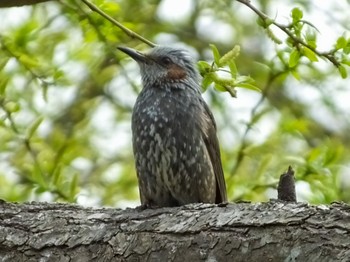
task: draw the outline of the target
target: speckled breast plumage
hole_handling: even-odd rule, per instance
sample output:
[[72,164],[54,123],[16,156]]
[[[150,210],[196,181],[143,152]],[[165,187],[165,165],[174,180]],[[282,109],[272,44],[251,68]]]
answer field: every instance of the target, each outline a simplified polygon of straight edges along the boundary
[[203,102],[200,95],[180,90],[166,90],[158,88],[147,88],[141,92],[134,107],[132,119],[133,145],[142,204],[153,206],[173,206],[196,202],[215,202],[216,186],[214,171],[202,137],[200,114],[204,114]]

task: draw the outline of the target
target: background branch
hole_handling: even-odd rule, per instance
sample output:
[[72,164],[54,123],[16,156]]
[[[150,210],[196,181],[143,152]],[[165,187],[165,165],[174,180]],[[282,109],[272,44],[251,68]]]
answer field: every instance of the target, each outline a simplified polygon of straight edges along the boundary
[[334,66],[338,68],[340,66],[340,62],[335,58],[333,50],[328,52],[321,52],[317,50],[317,49],[310,45],[300,38],[294,35],[289,28],[291,26],[287,25],[283,25],[279,23],[278,23],[251,4],[250,0],[235,0],[245,5],[251,9],[253,11],[263,20],[265,24],[272,24],[284,32],[293,41],[294,45],[294,46],[299,47],[297,46],[301,45],[309,49],[317,55],[326,59],[331,62]]
[[152,42],[143,37],[129,29],[124,26],[119,22],[104,12],[95,5],[90,2],[86,0],[82,0],[91,10],[99,14],[106,19],[119,28],[130,37],[133,38],[137,39],[145,43],[151,47],[155,47],[156,45]]
[[32,5],[44,2],[53,1],[51,0],[1,0],[0,3],[0,8],[16,7],[28,5]]

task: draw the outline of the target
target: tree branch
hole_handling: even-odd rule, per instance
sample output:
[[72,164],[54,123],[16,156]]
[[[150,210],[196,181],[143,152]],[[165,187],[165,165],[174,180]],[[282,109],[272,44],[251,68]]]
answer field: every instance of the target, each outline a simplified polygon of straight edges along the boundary
[[[130,37],[136,39],[137,39],[143,42],[151,47],[155,47],[156,45],[152,42],[138,34],[129,29],[113,18],[104,12],[95,5],[90,2],[87,0],[82,0],[82,2],[88,6],[91,10],[97,13],[106,19],[119,28]],[[27,5],[32,5],[44,2],[53,1],[51,0],[4,0],[0,1],[0,8],[13,7],[15,7]]]
[[96,6],[87,0],[82,0],[91,10],[99,14],[103,17],[108,20],[113,24],[118,27],[125,33],[130,37],[133,38],[137,39],[145,43],[151,47],[155,47],[156,45],[152,42],[143,37],[129,29],[124,26],[119,22],[104,12]]
[[319,51],[315,48],[307,43],[303,40],[296,36],[289,30],[289,26],[283,25],[274,21],[275,20],[269,17],[254,6],[250,3],[250,0],[235,0],[238,2],[242,3],[253,11],[265,22],[269,21],[270,23],[274,25],[285,33],[293,42],[295,46],[301,45],[309,49],[313,52],[320,57],[324,57],[325,58],[333,64],[337,68],[341,65],[339,61],[338,62],[334,55],[334,51],[325,52],[321,52]]
[[0,3],[0,8],[16,7],[28,5],[32,5],[44,2],[53,1],[51,0],[1,0]]
[[0,202],[0,257],[12,261],[184,261],[263,261],[321,261],[348,261],[350,257],[350,238],[344,237],[350,234],[348,219],[350,215],[350,206],[343,204],[318,207],[300,203],[284,203],[275,200],[274,202],[252,204],[248,203],[230,204],[225,207],[207,204],[195,204],[174,208],[149,209],[141,211],[134,209],[127,210],[99,208],[101,209],[84,208],[74,205],[41,203],[15,204]]

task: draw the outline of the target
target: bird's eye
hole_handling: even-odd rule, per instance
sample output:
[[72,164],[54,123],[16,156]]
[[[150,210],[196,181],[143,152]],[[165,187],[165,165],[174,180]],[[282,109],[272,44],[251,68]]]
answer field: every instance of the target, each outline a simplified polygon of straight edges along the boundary
[[172,61],[169,57],[162,57],[161,60],[162,64],[165,65],[169,65],[173,62]]

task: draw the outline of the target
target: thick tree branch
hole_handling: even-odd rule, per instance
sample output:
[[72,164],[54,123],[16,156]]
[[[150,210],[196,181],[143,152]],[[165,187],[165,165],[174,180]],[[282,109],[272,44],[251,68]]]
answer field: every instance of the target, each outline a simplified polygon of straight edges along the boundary
[[44,2],[53,1],[51,0],[1,0],[0,3],[0,8],[16,7],[28,5],[32,5]]
[[301,203],[284,203],[275,201],[261,204],[238,203],[222,207],[206,204],[196,204],[173,208],[149,209],[141,211],[134,209],[101,209],[83,208],[75,205],[39,203],[19,204],[0,203],[0,257],[8,261],[348,261],[350,257],[350,238],[345,236],[350,235],[350,206],[343,204],[334,204],[330,206],[311,206]]

